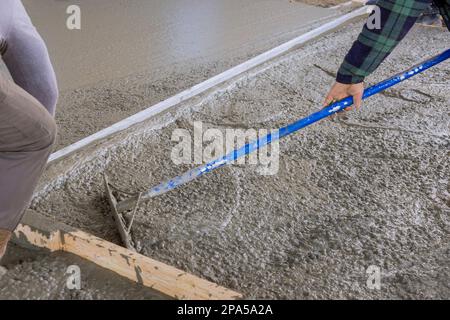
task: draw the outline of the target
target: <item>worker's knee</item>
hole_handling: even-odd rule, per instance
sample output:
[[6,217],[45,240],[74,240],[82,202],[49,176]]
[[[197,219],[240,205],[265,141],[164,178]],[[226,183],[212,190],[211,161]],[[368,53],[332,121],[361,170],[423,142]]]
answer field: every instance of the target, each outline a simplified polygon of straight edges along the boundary
[[34,130],[30,136],[28,141],[24,141],[25,144],[27,144],[25,149],[28,151],[41,151],[51,149],[56,139],[57,133],[57,126],[53,117],[49,113],[45,112],[38,120],[38,126],[35,126]]
[[57,126],[55,121],[53,117],[49,115],[50,116],[46,117],[42,124],[43,124],[43,129],[40,134],[39,139],[39,144],[43,149],[52,148],[52,147],[55,142],[57,134]]
[[57,131],[57,127],[54,119],[50,112],[44,108],[40,102],[21,88],[10,81],[5,81],[0,78],[0,94],[4,93],[0,103],[0,151],[7,152],[32,152],[50,149],[55,142]]

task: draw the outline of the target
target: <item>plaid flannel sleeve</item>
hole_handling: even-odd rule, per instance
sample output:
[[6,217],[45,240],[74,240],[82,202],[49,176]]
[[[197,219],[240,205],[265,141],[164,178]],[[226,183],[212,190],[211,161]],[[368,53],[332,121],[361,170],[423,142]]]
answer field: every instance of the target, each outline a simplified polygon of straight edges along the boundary
[[351,84],[363,82],[365,78],[375,70],[394,49],[410,30],[420,15],[427,7],[432,0],[380,0],[375,4],[380,8],[381,18],[381,28],[370,28],[368,23],[365,24],[363,29],[358,38],[346,56],[338,72],[337,78],[337,82],[347,84]]

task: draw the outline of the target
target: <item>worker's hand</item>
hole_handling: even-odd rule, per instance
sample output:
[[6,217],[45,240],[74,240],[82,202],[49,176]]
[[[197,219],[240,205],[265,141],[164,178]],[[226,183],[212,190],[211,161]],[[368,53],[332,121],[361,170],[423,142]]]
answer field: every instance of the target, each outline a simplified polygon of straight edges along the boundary
[[[353,96],[354,100],[354,105],[352,105],[358,109],[362,107],[362,99],[364,91],[364,83],[352,84],[344,84],[336,82],[331,89],[326,98],[323,104],[323,108],[324,107],[328,106],[333,103],[341,100],[349,96]],[[344,109],[347,111],[353,110],[353,107],[348,107],[350,108]]]

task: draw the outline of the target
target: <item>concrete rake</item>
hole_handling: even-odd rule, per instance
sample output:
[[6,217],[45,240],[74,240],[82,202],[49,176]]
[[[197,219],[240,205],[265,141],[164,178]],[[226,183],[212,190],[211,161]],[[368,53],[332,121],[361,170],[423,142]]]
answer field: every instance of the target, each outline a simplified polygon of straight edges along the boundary
[[[144,201],[148,201],[157,196],[164,194],[208,173],[219,168],[232,163],[239,158],[244,157],[270,144],[275,141],[298,131],[312,124],[332,115],[340,112],[349,107],[353,104],[353,97],[347,97],[307,117],[274,131],[266,136],[262,137],[211,162],[200,166],[151,188],[144,192],[135,194],[131,194],[121,191],[110,183],[106,174],[104,177],[105,186],[109,203],[123,242],[128,249],[134,250],[134,244],[130,234],[135,215],[139,204]],[[421,63],[407,70],[366,89],[363,96],[364,100],[412,77],[450,58],[450,48],[440,54]],[[119,202],[115,194],[120,193],[128,196],[128,198]],[[132,214],[128,223],[122,213],[132,210]]]

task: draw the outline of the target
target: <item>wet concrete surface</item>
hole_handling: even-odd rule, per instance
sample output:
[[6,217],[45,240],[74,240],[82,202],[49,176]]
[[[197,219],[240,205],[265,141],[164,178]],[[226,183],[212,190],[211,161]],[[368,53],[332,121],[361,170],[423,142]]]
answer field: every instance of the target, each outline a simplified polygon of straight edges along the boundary
[[[25,4],[37,27],[46,41],[56,70],[61,92],[56,116],[59,129],[58,139],[55,149],[60,149],[203,81],[244,61],[308,31],[312,22],[316,27],[334,16],[340,15],[338,11],[310,6],[300,3],[292,3],[288,0],[185,0],[155,1],[135,0],[59,1],[47,0],[37,1],[25,0]],[[79,4],[82,12],[82,30],[69,30],[65,27],[66,9],[69,4]]]
[[[281,141],[280,171],[275,176],[261,177],[253,166],[227,167],[140,206],[132,232],[139,250],[146,255],[244,293],[248,298],[281,298],[388,299],[407,298],[448,299],[450,295],[450,193],[449,175],[450,117],[448,112],[450,63],[446,63],[368,100],[361,111],[350,113],[333,121],[325,121]],[[354,24],[310,44],[285,57],[263,72],[239,81],[227,91],[214,94],[201,104],[170,118],[152,119],[168,124],[144,136],[129,135],[127,142],[110,151],[108,155],[93,161],[88,170],[81,169],[58,189],[33,206],[34,210],[112,241],[120,242],[104,196],[102,173],[104,167],[113,182],[123,189],[137,192],[184,171],[191,166],[178,166],[171,163],[170,156],[174,144],[171,140],[172,131],[180,127],[192,132],[193,121],[202,121],[207,128],[277,128],[317,110],[343,57],[361,28],[360,24]],[[368,81],[374,83],[405,69],[445,49],[450,35],[438,29],[416,27],[394,53]],[[381,290],[372,290],[367,287],[367,269],[370,265],[381,268]]]
[[[7,254],[0,264],[0,300],[101,300],[105,299],[122,300],[154,300],[167,299],[167,297],[155,291],[132,282],[108,270],[102,269],[94,264],[73,255],[65,253],[50,253],[25,249],[14,245],[10,245]],[[71,275],[67,272],[72,265],[80,269],[80,289],[69,289],[67,283]]]
[[[169,0],[93,0],[65,1],[43,0],[38,2],[31,0],[24,0],[25,5],[35,24],[47,42],[56,70],[62,91],[95,84],[100,81],[124,77],[145,71],[163,69],[174,64],[186,62],[196,58],[211,62],[236,56],[236,52],[242,53],[244,47],[251,52],[256,52],[264,48],[267,42],[276,39],[280,41],[279,36],[297,31],[310,22],[330,15],[334,11],[285,0]],[[70,5],[79,5],[81,12],[81,30],[69,30],[66,26],[67,13],[66,8]]]

